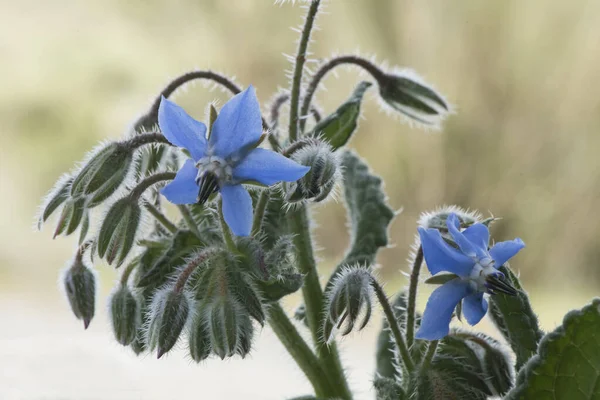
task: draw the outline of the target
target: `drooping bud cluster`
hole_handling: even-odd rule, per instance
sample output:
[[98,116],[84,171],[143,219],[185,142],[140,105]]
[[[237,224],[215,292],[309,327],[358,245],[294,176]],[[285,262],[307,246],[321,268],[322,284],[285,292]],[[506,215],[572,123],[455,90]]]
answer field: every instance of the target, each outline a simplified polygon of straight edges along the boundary
[[114,203],[106,215],[101,226],[97,241],[97,246],[98,254],[101,258],[105,257],[108,263],[111,264],[116,261],[117,268],[123,263],[133,246],[141,219],[141,208],[138,199],[133,196],[127,196]]
[[371,283],[373,278],[369,269],[362,266],[354,266],[344,268],[335,279],[326,294],[327,298],[327,306],[326,310],[328,318],[325,322],[323,330],[323,339],[326,341],[331,341],[336,329],[342,329],[342,335],[347,335],[353,330],[359,318],[360,313],[364,310],[364,316],[357,330],[362,330],[366,325],[370,318],[372,310],[372,300],[374,293]]
[[285,189],[285,197],[288,202],[296,202],[304,200],[311,200],[314,202],[321,202],[327,198],[334,188],[340,177],[340,163],[338,155],[333,150],[329,144],[315,139],[310,139],[303,142],[296,151],[292,153],[291,158],[300,164],[312,167],[308,173],[298,181],[284,185]]
[[135,340],[137,332],[140,326],[141,322],[139,310],[140,305],[131,289],[126,285],[121,285],[111,296],[109,300],[109,309],[113,331],[116,339],[119,343],[125,346],[129,345]]
[[74,261],[71,266],[66,269],[62,277],[62,281],[67,299],[75,316],[84,322],[84,327],[86,330],[95,314],[96,281],[96,277],[91,268],[86,265],[83,259],[83,253],[87,249],[87,245],[81,248],[76,255]]
[[171,350],[178,340],[194,308],[194,302],[189,293],[171,288],[166,288],[156,292],[154,296],[149,315],[150,317],[147,323],[147,333],[146,342],[150,351],[157,349],[157,356],[159,359],[162,355]]

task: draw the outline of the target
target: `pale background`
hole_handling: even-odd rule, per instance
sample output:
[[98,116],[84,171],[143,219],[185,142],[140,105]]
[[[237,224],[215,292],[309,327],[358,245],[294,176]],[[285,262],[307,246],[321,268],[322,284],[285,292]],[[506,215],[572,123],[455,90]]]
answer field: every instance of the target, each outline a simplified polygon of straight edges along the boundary
[[[282,53],[293,54],[296,34],[288,28],[299,24],[303,10],[290,4],[275,6],[270,1],[164,0],[136,1],[0,0],[0,329],[0,399],[174,399],[281,399],[309,393],[309,385],[270,331],[264,328],[250,359],[191,363],[182,350],[157,361],[151,356],[138,358],[112,340],[106,314],[106,297],[116,276],[107,265],[97,265],[102,281],[96,317],[87,332],[72,315],[56,284],[58,273],[73,252],[74,238],[51,240],[51,224],[41,233],[33,232],[33,220],[39,200],[57,178],[101,139],[119,138],[137,115],[141,114],[168,79],[193,68],[209,68],[236,75],[240,85],[254,84],[263,103],[288,82],[284,70],[290,67]],[[580,307],[600,292],[599,246],[600,170],[600,95],[600,2],[590,0],[416,1],[331,0],[315,34],[314,57],[358,51],[394,65],[414,67],[458,106],[441,133],[426,133],[405,125],[379,111],[374,91],[366,97],[365,117],[352,144],[386,180],[392,206],[405,209],[390,228],[394,246],[383,251],[379,259],[390,295],[405,283],[406,257],[420,212],[445,203],[462,205],[505,218],[493,230],[497,241],[521,236],[528,246],[515,261],[545,330],[556,326],[570,307]],[[351,382],[360,399],[370,398],[374,343],[379,323],[377,319],[365,331],[342,342]],[[342,205],[332,203],[318,210],[320,256],[327,268],[341,258],[346,245],[345,216]],[[358,77],[353,70],[326,80],[328,91],[317,94],[322,108],[331,110],[350,93]],[[227,97],[198,85],[177,99],[200,118],[208,101]],[[299,301],[295,297],[285,304],[291,312]],[[481,327],[493,332],[486,320]]]

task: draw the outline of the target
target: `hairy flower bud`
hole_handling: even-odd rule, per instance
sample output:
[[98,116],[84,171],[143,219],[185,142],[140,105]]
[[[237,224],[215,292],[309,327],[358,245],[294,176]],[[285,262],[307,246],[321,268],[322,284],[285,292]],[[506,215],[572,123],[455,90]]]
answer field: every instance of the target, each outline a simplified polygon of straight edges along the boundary
[[64,286],[66,295],[72,310],[76,317],[84,322],[84,328],[87,329],[94,315],[95,311],[96,277],[93,271],[84,264],[80,255],[77,255],[72,266],[66,270],[62,279]]
[[477,222],[481,222],[481,215],[477,212],[472,212],[468,210],[465,210],[457,206],[451,205],[453,206],[444,206],[430,212],[422,213],[417,224],[425,229],[432,228],[437,229],[443,232],[448,232],[446,221],[450,214],[456,214],[462,227],[467,227]]
[[113,142],[106,145],[94,153],[77,174],[72,183],[71,188],[71,195],[74,197],[83,196],[91,196],[90,206],[94,206],[99,204],[110,196],[115,192],[125,179],[132,163],[133,155],[133,151],[125,143]]
[[195,362],[200,362],[206,359],[210,354],[212,349],[209,323],[201,309],[192,318],[188,334],[189,338],[189,351],[192,358]]
[[428,127],[439,128],[440,124],[450,112],[450,107],[442,95],[437,92],[412,70],[403,70],[399,72],[391,74],[383,74],[379,79],[378,83],[381,97],[386,104],[409,119],[410,120]]
[[171,350],[178,340],[190,316],[190,311],[192,303],[191,297],[185,291],[177,291],[169,288],[157,291],[154,295],[150,309],[146,341],[148,346],[151,351],[157,348],[157,357],[159,358],[164,354]]
[[103,221],[98,237],[97,246],[98,253],[101,258],[106,257],[107,263],[112,264],[116,259],[118,268],[123,263],[133,246],[141,218],[141,208],[137,200],[129,196],[119,200],[113,204]]
[[240,320],[238,336],[238,344],[235,352],[243,358],[245,358],[249,353],[251,351],[254,332],[254,327],[250,318],[247,314],[240,314]]
[[109,309],[113,331],[116,339],[119,343],[125,346],[129,345],[136,337],[137,330],[140,324],[139,304],[132,292],[127,286],[120,286],[112,295],[109,301]]
[[210,306],[209,315],[209,323],[213,352],[221,358],[230,357],[235,354],[238,343],[240,318],[239,316],[241,308],[237,301],[227,296],[217,296]]
[[58,180],[46,196],[40,210],[38,220],[38,229],[41,229],[42,225],[69,197],[70,189],[73,178],[69,174],[65,174]]
[[286,200],[290,202],[295,202],[308,199],[318,202],[325,200],[332,191],[336,183],[339,179],[340,173],[339,167],[340,163],[338,156],[327,143],[315,141],[294,152],[291,158],[300,164],[312,167],[299,181],[284,185],[286,192]]
[[66,201],[63,207],[56,229],[54,233],[54,237],[62,234],[69,235],[73,233],[80,225],[84,216],[86,207],[85,198],[81,197],[76,198],[71,198]]
[[342,335],[347,335],[352,331],[358,319],[360,313],[363,307],[365,311],[364,316],[358,330],[362,330],[366,325],[370,318],[372,310],[372,302],[373,290],[371,284],[372,275],[368,268],[358,266],[353,267],[345,267],[334,280],[330,288],[326,294],[327,298],[327,304],[328,322],[326,319],[323,331],[324,340],[328,341],[333,338],[334,326],[340,330],[345,323],[345,327],[342,331]]

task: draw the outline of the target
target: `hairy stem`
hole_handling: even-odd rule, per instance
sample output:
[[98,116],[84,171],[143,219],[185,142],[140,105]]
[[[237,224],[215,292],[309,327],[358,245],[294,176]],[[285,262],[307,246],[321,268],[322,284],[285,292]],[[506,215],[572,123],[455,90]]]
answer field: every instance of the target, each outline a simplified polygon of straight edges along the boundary
[[129,149],[135,149],[143,145],[154,143],[158,143],[171,145],[171,143],[166,139],[162,133],[157,132],[145,133],[139,134],[123,143],[126,144]]
[[358,66],[370,73],[378,82],[383,78],[385,74],[377,65],[366,59],[352,55],[346,55],[333,58],[321,65],[313,76],[304,96],[302,106],[300,112],[300,131],[303,132],[305,127],[305,118],[301,118],[308,114],[314,94],[318,88],[321,81],[328,73],[336,67],[345,64],[349,64]]
[[181,272],[178,277],[175,283],[174,288],[175,293],[181,293],[183,290],[187,281],[191,275],[208,257],[212,251],[210,250],[205,250],[195,256],[193,260],[191,260]]
[[298,263],[300,271],[304,276],[304,282],[302,290],[306,308],[306,316],[319,359],[332,380],[335,382],[337,391],[336,396],[342,399],[348,399],[352,398],[339,357],[335,341],[326,347],[323,342],[321,334],[324,304],[324,297],[315,262],[309,228],[309,222],[306,208],[302,207],[293,214],[291,221],[292,230],[295,235],[293,239],[296,250]]
[[230,250],[237,251],[237,249],[231,232],[224,218],[222,206],[222,199],[218,203],[218,211],[221,228],[225,242]]
[[260,193],[254,212],[254,218],[252,227],[251,236],[254,237],[260,233],[262,226],[266,209],[268,205],[270,198],[270,193],[269,189],[265,189]]
[[174,179],[177,173],[171,172],[161,172],[163,173],[158,173],[150,176],[144,179],[135,186],[129,195],[133,198],[139,199],[144,192],[153,185],[160,182]]
[[421,372],[425,372],[430,365],[432,360],[435,355],[439,342],[438,340],[434,340],[429,342],[426,353],[420,366],[420,370]]
[[159,209],[150,203],[146,202],[144,206],[156,220],[160,222],[162,226],[166,229],[171,233],[175,233],[177,230],[177,226],[170,221]]
[[401,332],[396,316],[388,299],[380,284],[375,279],[371,279],[371,284],[382,307],[389,326],[405,367],[410,374],[414,369],[414,364],[411,357]]
[[201,234],[195,221],[189,209],[186,205],[177,205],[177,207],[184,221],[190,230],[192,232],[199,238],[201,238]]
[[139,263],[131,261],[124,270],[120,278],[120,283],[122,287],[126,286],[129,278],[131,274],[135,268],[138,264]]
[[422,246],[419,246],[414,260],[410,277],[409,290],[408,294],[407,307],[406,336],[407,347],[411,348],[414,341],[415,321],[415,308],[419,277],[423,259],[423,251]]
[[311,383],[315,391],[316,396],[321,397],[329,397],[334,395],[335,391],[335,385],[328,381],[328,377],[318,359],[304,340],[300,335],[284,311],[279,303],[274,303],[270,306],[268,315],[270,325],[277,336],[292,357]]
[[299,121],[298,114],[300,91],[304,66],[306,59],[306,54],[311,33],[313,26],[320,4],[320,0],[313,0],[310,6],[305,20],[305,24],[301,35],[295,62],[291,90],[289,130],[289,138],[291,143],[296,140],[298,136],[298,125]]

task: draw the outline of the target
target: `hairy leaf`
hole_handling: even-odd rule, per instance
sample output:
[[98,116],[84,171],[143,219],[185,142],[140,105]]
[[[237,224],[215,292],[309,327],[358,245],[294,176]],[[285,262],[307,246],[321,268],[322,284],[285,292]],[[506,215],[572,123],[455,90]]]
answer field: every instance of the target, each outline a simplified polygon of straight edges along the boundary
[[529,399],[542,399],[595,400],[600,399],[600,298],[596,298],[591,303],[582,309],[569,312],[565,317],[562,325],[552,332],[544,336],[539,346],[538,354],[531,358],[519,373],[516,387],[507,395],[506,400]]

